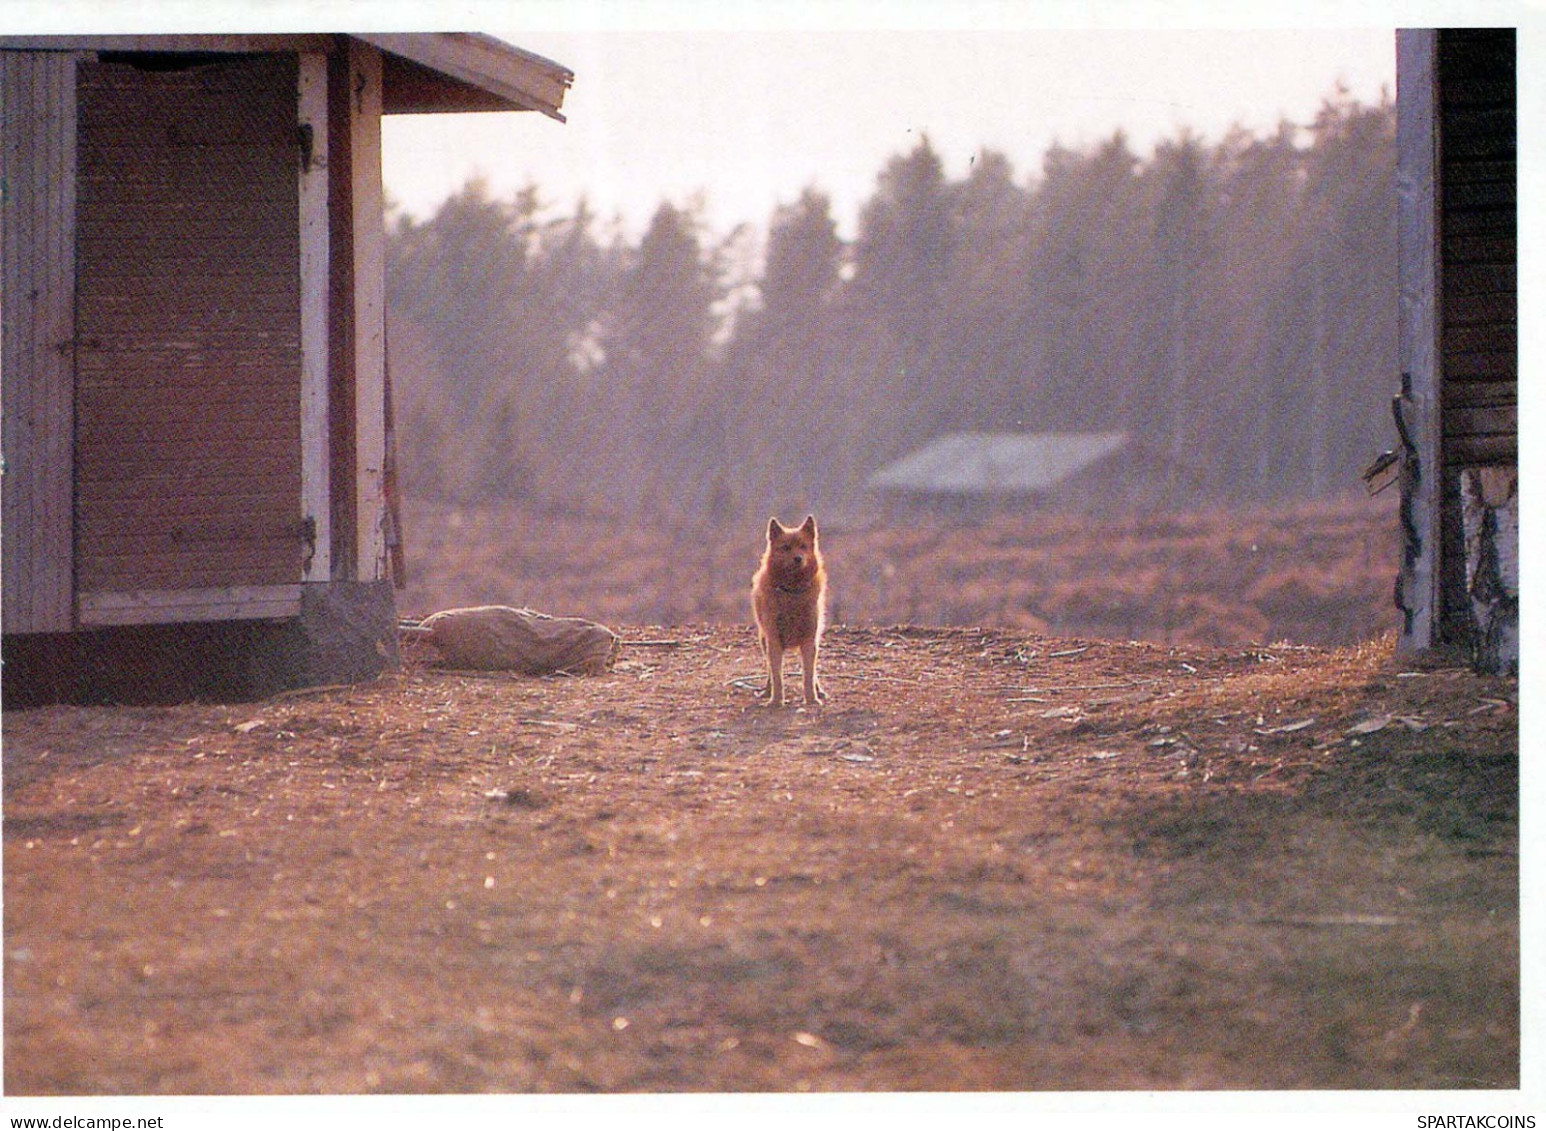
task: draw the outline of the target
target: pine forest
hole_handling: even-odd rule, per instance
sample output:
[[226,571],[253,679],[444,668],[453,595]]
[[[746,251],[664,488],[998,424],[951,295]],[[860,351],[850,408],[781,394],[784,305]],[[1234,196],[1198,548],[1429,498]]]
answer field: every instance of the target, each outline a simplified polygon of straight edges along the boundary
[[1393,103],[1367,107],[1337,92],[1307,127],[1284,122],[1267,138],[1238,128],[1215,145],[1183,132],[1140,159],[1120,132],[1084,151],[1055,146],[1029,174],[992,150],[976,154],[964,179],[951,181],[927,137],[880,168],[852,240],[840,238],[829,198],[815,185],[775,211],[765,226],[710,233],[689,208],[662,201],[637,241],[578,202],[566,213],[545,202],[537,185],[503,201],[472,180],[425,221],[395,213],[388,227],[389,342],[401,482],[408,495],[451,502],[514,500],[588,514],[679,513],[727,519],[776,511],[861,515],[872,501],[865,480],[878,466],[950,432],[1123,432],[1185,475],[1180,508],[1298,503],[1359,490],[1358,471],[1393,439],[1387,404],[1397,385]]

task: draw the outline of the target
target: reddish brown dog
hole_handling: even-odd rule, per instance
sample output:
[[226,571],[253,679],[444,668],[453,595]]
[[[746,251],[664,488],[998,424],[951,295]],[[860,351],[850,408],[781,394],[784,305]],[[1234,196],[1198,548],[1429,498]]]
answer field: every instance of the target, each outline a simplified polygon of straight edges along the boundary
[[776,707],[785,704],[782,670],[784,651],[799,649],[802,663],[805,703],[811,706],[827,698],[819,683],[816,670],[818,648],[825,621],[826,572],[819,549],[815,517],[809,515],[800,527],[784,527],[776,517],[770,520],[765,553],[752,582],[751,603],[769,673],[769,685],[765,702]]

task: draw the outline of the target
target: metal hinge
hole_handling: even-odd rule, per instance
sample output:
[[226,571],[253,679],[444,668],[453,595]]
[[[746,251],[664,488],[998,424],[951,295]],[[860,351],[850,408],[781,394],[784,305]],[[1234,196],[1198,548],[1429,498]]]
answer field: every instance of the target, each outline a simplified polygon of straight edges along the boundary
[[298,125],[298,139],[300,151],[300,165],[302,173],[309,173],[312,167],[314,144],[314,133],[313,126],[307,122]]
[[315,558],[318,529],[317,519],[313,516],[305,516],[298,525],[299,536],[305,547],[305,555],[303,565],[303,572],[309,572]]
[[1411,635],[1417,610],[1408,600],[1407,581],[1412,576],[1423,551],[1422,533],[1418,529],[1413,510],[1415,493],[1422,476],[1420,452],[1409,430],[1406,413],[1411,401],[1411,375],[1403,372],[1401,384],[1401,392],[1392,399],[1392,413],[1401,445],[1392,455],[1391,463],[1399,468],[1401,495],[1398,505],[1401,540],[1401,564],[1395,581],[1394,602],[1403,619],[1402,634]]

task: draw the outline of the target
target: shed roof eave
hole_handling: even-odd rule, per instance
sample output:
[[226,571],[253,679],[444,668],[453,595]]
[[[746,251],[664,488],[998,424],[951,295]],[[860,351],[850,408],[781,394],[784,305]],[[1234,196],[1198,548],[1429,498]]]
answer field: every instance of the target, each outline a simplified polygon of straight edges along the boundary
[[[568,68],[544,57],[483,34],[461,33],[397,33],[389,34],[357,34],[352,37],[461,85],[463,97],[453,94],[443,100],[406,99],[385,109],[389,113],[495,110],[535,110],[562,123],[565,119],[561,111],[563,99],[575,76]],[[483,95],[466,98],[468,91]]]
[[0,49],[77,51],[183,53],[237,53],[290,50],[331,50],[346,37],[374,46],[389,56],[382,103],[385,114],[533,110],[563,122],[562,101],[575,76],[560,64],[487,35],[467,33],[415,33],[331,35],[316,33],[291,35],[251,34],[175,34],[0,36]]

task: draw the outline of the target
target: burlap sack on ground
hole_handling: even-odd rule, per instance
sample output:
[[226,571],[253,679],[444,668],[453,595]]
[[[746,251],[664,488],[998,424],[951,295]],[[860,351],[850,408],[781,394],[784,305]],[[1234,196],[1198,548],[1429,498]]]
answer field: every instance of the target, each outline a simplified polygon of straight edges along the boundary
[[620,639],[605,626],[580,618],[557,618],[525,608],[485,606],[440,611],[424,619],[418,626],[419,634],[427,636],[449,667],[479,670],[507,670],[529,675],[564,673],[598,673],[609,667]]

